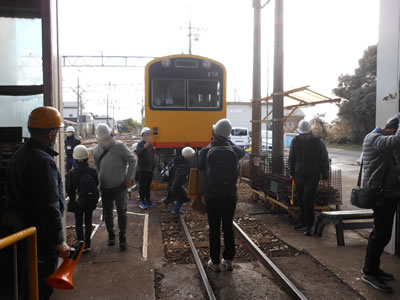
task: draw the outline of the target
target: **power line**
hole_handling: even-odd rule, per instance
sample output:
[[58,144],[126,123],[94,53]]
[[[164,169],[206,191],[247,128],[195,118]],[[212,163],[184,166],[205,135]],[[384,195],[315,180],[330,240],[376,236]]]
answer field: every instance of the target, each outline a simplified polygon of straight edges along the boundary
[[137,67],[144,68],[148,62],[156,58],[152,56],[115,56],[93,55],[67,55],[62,57],[62,66],[65,67]]

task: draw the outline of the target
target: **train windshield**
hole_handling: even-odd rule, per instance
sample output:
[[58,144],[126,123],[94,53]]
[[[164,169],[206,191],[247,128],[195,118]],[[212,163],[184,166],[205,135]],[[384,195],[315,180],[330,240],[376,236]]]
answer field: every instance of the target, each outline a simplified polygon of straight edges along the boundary
[[152,103],[154,107],[163,108],[185,108],[185,80],[167,79],[157,79],[153,81],[153,96]]
[[220,86],[219,81],[213,80],[189,80],[188,87],[189,96],[188,101],[188,108],[216,108],[220,107]]

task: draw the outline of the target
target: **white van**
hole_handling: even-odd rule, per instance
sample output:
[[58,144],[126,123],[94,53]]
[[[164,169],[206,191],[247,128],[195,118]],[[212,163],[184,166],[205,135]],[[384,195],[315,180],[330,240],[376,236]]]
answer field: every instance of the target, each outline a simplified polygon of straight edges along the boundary
[[231,135],[230,140],[235,144],[239,146],[244,148],[245,147],[249,144],[249,139],[250,141],[248,130],[247,128],[237,127],[233,127],[231,133]]

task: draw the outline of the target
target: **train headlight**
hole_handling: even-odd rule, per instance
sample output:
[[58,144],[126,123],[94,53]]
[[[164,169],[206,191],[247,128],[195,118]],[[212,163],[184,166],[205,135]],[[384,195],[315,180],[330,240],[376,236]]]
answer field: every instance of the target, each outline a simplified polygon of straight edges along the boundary
[[208,60],[204,60],[202,63],[203,67],[206,69],[210,69],[212,65],[212,62]]
[[165,68],[169,67],[171,64],[171,60],[169,59],[164,59],[161,61],[161,65]]

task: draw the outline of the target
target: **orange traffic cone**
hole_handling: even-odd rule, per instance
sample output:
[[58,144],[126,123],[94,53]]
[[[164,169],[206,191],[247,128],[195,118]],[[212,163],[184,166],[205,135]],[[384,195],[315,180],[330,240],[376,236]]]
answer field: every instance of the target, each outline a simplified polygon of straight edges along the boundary
[[78,241],[71,249],[69,258],[65,259],[59,268],[48,278],[47,283],[54,288],[59,289],[72,289],[74,288],[72,280],[73,273],[76,265],[82,253],[85,246],[85,241]]

